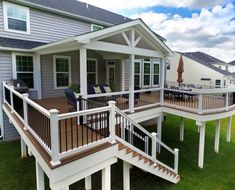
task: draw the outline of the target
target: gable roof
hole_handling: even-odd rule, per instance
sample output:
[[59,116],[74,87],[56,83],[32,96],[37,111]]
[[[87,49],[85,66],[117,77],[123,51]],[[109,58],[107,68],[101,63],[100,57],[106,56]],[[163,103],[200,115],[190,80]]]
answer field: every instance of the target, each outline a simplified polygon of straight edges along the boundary
[[233,61],[232,61],[228,64],[233,65],[235,66],[235,60]]
[[62,14],[66,14],[72,16],[72,15],[81,17],[79,18],[82,19],[90,19],[91,23],[93,19],[93,22],[97,21],[104,25],[108,26],[113,25],[124,23],[130,21],[131,21],[131,19],[126,17],[109,11],[101,8],[96,7],[92,5],[76,0],[26,0],[22,0],[17,2],[17,3],[33,7],[41,8],[42,9],[46,9],[51,12],[56,12]]
[[213,65],[214,64],[218,63],[222,63],[226,64],[226,63],[220,60],[205,53],[201,52],[178,52],[181,54],[197,62],[222,74],[227,75],[231,75],[231,73],[225,70],[223,70]]
[[34,41],[30,41],[15,39],[0,37],[0,49],[1,47],[4,48],[8,48],[25,49],[30,49],[44,45],[46,44],[44,43]]

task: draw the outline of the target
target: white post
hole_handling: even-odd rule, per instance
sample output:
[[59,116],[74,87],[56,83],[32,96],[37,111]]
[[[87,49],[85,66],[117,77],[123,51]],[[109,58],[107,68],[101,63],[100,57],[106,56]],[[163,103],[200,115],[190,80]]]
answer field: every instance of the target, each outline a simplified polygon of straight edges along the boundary
[[175,148],[174,150],[175,154],[174,163],[174,169],[177,174],[178,174],[178,167],[179,153],[179,149]]
[[24,130],[27,130],[28,124],[28,108],[26,100],[27,99],[29,95],[27,94],[23,94],[23,108],[24,122]]
[[21,157],[23,158],[27,157],[27,148],[26,144],[22,138],[21,136]]
[[82,96],[85,99],[87,99],[87,49],[83,48],[80,48],[80,88]]
[[184,141],[184,119],[182,116],[180,119],[180,141]]
[[123,162],[123,190],[130,190],[130,168],[131,168],[130,164],[124,161]]
[[[161,142],[162,130],[162,115],[158,117],[157,120],[157,137]],[[161,150],[161,146],[158,142],[157,144],[157,151],[159,154]]]
[[52,159],[50,163],[54,166],[60,164],[59,151],[59,130],[58,119],[58,115],[59,111],[55,109],[51,109],[53,110],[49,110],[50,114],[50,123],[51,139],[51,145]]
[[199,152],[198,163],[198,167],[203,168],[204,160],[204,154],[205,138],[205,123],[201,123],[200,125],[199,123],[200,128],[200,132],[199,143]]
[[228,111],[229,101],[229,93],[226,93],[225,98],[226,98],[225,101],[225,110]]
[[111,143],[115,143],[116,142],[115,139],[115,134],[116,130],[115,132],[116,127],[115,118],[115,106],[116,102],[114,101],[109,101],[108,103],[110,108],[109,123],[109,129],[110,133]]
[[5,88],[6,82],[4,81],[2,82],[3,86],[3,92],[2,90],[3,94],[3,103],[7,102],[6,101],[5,92]]
[[103,169],[102,170],[102,190],[110,190],[111,188],[111,169],[110,165],[108,166]]
[[129,83],[129,110],[132,114],[134,111],[134,63],[135,57],[132,53],[132,55],[130,55],[130,68]]
[[11,113],[15,112],[14,111],[14,107],[13,96],[12,90],[14,90],[14,86],[9,86],[10,88],[10,101],[11,109]]
[[160,102],[162,106],[164,103],[164,90],[165,76],[165,62],[163,61],[161,61],[162,65],[161,63],[161,82],[160,89],[161,87],[160,96]]
[[219,152],[219,148],[220,134],[220,125],[221,123],[219,118],[217,121],[216,119],[216,124],[215,139],[214,150],[217,154]]
[[232,120],[232,116],[230,116],[229,118],[228,116],[227,125],[227,131],[226,138],[226,142],[230,142],[231,138],[231,130]]
[[204,95],[200,94],[198,96],[198,112],[199,114],[203,114],[203,96]]
[[152,134],[151,132],[152,138],[152,156],[155,160],[156,158],[157,146],[157,142],[156,137],[157,139],[157,133],[153,132]]
[[88,176],[85,178],[85,189],[87,190],[91,190],[92,189],[91,180],[92,182],[91,176],[92,175]]
[[145,136],[145,153],[148,154],[149,152],[149,137],[147,136]]
[[38,92],[38,99],[42,99],[42,95],[41,80],[41,58],[39,54],[38,53],[35,57],[36,66],[36,70],[35,75],[36,73],[36,78],[37,78],[35,86]]
[[45,188],[44,176],[44,172],[43,170],[37,161],[36,159],[35,163],[36,167],[36,184],[37,190],[44,190]]

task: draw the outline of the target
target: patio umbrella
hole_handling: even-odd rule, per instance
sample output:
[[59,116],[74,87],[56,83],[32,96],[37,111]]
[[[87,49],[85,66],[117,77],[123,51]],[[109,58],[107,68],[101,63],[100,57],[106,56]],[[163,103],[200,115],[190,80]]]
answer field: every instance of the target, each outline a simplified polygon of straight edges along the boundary
[[178,72],[178,77],[177,81],[179,84],[183,82],[182,74],[184,71],[184,64],[182,56],[182,54],[179,61],[177,72]]

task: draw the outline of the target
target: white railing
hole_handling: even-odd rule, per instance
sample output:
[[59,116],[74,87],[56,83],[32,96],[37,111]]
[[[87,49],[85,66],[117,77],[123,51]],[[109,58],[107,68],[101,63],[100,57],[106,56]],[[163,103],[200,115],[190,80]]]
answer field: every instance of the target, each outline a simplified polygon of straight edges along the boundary
[[[151,133],[149,132],[140,125],[131,119],[124,113],[119,109],[116,106],[115,110],[116,114],[116,125],[119,126],[119,130],[116,126],[116,135],[115,139],[117,140],[134,151],[159,164],[160,164],[166,168],[176,173],[178,173],[178,161],[179,151],[178,149],[174,149],[174,150],[169,147],[160,140],[157,138],[157,134],[155,133]],[[160,147],[164,148],[172,154],[173,154],[174,158],[174,167],[172,168],[157,159],[157,152],[160,153]],[[144,146],[142,146],[142,151],[138,146],[137,144],[139,143],[142,142]],[[135,143],[135,142],[134,138],[138,140],[140,142]],[[149,149],[151,149],[151,154],[149,153]],[[151,144],[150,142],[151,139]]]

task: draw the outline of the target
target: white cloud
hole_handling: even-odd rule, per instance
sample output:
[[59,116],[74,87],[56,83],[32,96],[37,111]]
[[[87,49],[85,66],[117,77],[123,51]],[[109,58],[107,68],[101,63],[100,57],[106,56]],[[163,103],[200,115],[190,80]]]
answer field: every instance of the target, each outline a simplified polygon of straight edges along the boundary
[[153,12],[147,12],[130,16],[133,18],[141,18],[157,33],[161,35],[167,39],[167,43],[172,50],[181,51],[203,51],[210,54],[222,59],[226,61],[230,61],[235,59],[235,20],[231,20],[234,18],[235,6],[232,4],[228,4],[224,7],[216,6],[210,10],[203,8],[199,14],[193,14],[191,18],[184,18],[179,15],[160,14]]
[[119,12],[119,11],[135,9],[147,8],[155,6],[177,7],[194,8],[211,8],[217,5],[227,3],[232,1],[230,0],[80,0],[80,1],[106,9]]

